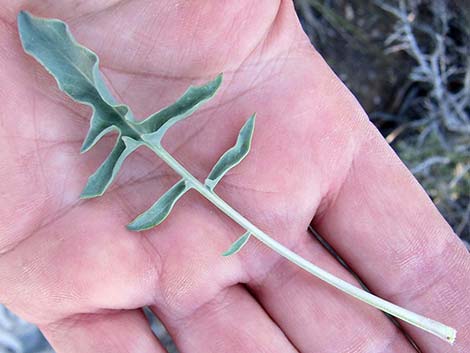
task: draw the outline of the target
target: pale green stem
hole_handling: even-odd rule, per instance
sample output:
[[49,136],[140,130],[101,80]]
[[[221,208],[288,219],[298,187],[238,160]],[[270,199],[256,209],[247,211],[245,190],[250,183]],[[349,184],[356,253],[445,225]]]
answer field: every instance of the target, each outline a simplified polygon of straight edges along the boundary
[[410,311],[387,301],[357,287],[335,276],[311,263],[287,248],[269,236],[253,224],[234,209],[216,194],[204,185],[193,176],[161,146],[146,145],[151,149],[177,173],[186,180],[189,186],[195,189],[229,217],[259,240],[279,254],[308,272],[346,293],[380,310],[433,334],[442,339],[452,344],[456,336],[456,330],[441,323]]

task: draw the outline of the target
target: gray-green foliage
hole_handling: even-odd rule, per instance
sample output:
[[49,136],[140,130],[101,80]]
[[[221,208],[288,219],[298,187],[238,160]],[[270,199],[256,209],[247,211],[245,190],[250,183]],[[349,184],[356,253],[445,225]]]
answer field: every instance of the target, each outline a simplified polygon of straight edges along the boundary
[[251,235],[251,233],[249,232],[247,232],[240,237],[240,238],[235,241],[227,251],[222,254],[224,256],[229,256],[234,254],[238,252],[248,241]]
[[[141,146],[145,146],[157,152],[167,153],[161,145],[161,140],[168,129],[179,121],[189,116],[214,95],[222,83],[222,74],[203,86],[192,86],[173,104],[140,121],[136,121],[128,105],[119,104],[108,89],[99,70],[99,60],[96,54],[76,42],[65,23],[55,19],[44,19],[33,16],[27,12],[21,12],[18,16],[18,25],[21,41],[25,51],[32,56],[52,74],[58,83],[59,88],[75,100],[91,107],[93,112],[89,130],[81,149],[82,153],[88,151],[105,135],[115,130],[118,134],[115,146],[95,173],[90,176],[81,196],[83,198],[90,198],[102,195],[112,183],[126,158]],[[192,188],[190,181],[183,178],[165,193],[149,208],[128,225],[129,230],[139,231],[154,227],[164,221],[179,198]],[[224,175],[247,155],[250,148],[255,119],[254,114],[242,128],[235,145],[224,154],[216,164],[207,179],[205,185],[211,192]],[[227,253],[236,253],[249,239],[249,233],[233,244]]]
[[242,161],[249,151],[250,150],[255,121],[255,115],[254,113],[241,129],[235,145],[224,153],[219,160],[214,166],[208,177],[206,178],[205,185],[212,190],[228,171]]
[[161,223],[168,216],[176,202],[184,193],[190,189],[185,180],[180,180],[164,194],[146,211],[140,215],[126,227],[131,230],[140,230],[149,229]]

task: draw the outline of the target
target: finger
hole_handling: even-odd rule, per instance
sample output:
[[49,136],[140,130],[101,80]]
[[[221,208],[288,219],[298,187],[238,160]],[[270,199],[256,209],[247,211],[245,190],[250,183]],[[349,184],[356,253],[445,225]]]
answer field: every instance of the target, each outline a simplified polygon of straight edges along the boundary
[[[255,295],[265,309],[301,352],[391,352],[415,352],[398,328],[379,311],[359,302],[316,278],[294,265],[281,258],[272,270],[268,272],[266,276],[258,279],[250,284]],[[306,232],[298,237],[299,241],[293,250],[303,257],[311,261],[332,273],[352,283],[357,284],[350,274],[316,241]]]
[[93,314],[77,316],[57,322],[40,328],[57,353],[93,353],[97,352],[104,353],[139,353],[143,352],[150,353],[164,353],[165,351],[151,330],[148,322],[141,310],[132,310],[105,314]]
[[[470,344],[470,309],[468,305],[470,258],[464,247],[422,189],[374,128],[370,127],[368,137],[357,150],[348,175],[339,190],[326,202],[324,211],[315,218],[314,226],[352,267],[375,293],[411,310],[455,327],[459,332],[454,352],[464,352]],[[425,351],[448,352],[448,346],[436,338],[416,328],[407,327],[412,336]]]
[[55,216],[56,220],[47,223],[35,233],[19,244],[11,251],[2,255],[0,259],[0,298],[11,305],[12,309],[26,319],[36,323],[56,321],[79,312],[94,312],[100,309],[133,309],[144,306],[152,301],[159,275],[161,260],[160,253],[145,244],[145,240],[123,229],[122,222],[127,216],[122,208],[117,208],[113,213],[110,203],[117,203],[116,198],[109,198],[100,202],[86,202],[78,207],[70,207],[61,214]]
[[246,290],[240,284],[223,290],[213,299],[185,316],[176,315],[172,312],[166,311],[166,307],[158,305],[152,308],[162,320],[169,331],[181,353],[195,353],[230,352],[237,353],[252,352],[291,353],[298,352],[279,328]]

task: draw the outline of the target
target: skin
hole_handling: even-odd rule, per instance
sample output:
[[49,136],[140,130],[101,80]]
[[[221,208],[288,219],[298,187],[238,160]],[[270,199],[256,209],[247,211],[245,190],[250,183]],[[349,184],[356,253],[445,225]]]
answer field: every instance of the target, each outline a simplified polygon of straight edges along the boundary
[[[423,352],[463,352],[470,344],[470,308],[468,304],[470,256],[413,177],[369,121],[362,108],[309,43],[300,26],[291,1],[60,1],[0,1],[0,203],[0,301],[29,321],[36,322],[58,352],[164,352],[149,329],[140,308],[148,304],[168,328],[181,353],[240,352],[414,352],[404,333],[409,334]],[[40,65],[22,51],[16,27],[16,15],[23,8],[38,16],[57,17],[68,22],[77,40],[100,55],[102,69],[115,95],[142,118],[174,101],[189,84],[204,82],[224,71],[224,83],[217,97],[190,118],[174,127],[163,140],[168,150],[202,181],[220,155],[234,143],[238,130],[254,110],[258,115],[252,150],[247,158],[221,181],[216,192],[268,234],[321,267],[355,284],[355,280],[305,231],[311,223],[375,293],[402,306],[455,327],[459,332],[454,347],[406,324],[399,330],[380,312],[345,295],[294,266],[253,239],[238,255],[227,258],[219,256],[243,231],[195,192],[186,194],[163,224],[145,233],[131,233],[124,226],[152,203],[179,178],[149,151],[139,150],[126,161],[116,182],[102,198],[81,201],[78,196],[87,179],[105,157],[116,138],[110,135],[84,156],[78,150],[87,130],[91,110],[70,101]]]

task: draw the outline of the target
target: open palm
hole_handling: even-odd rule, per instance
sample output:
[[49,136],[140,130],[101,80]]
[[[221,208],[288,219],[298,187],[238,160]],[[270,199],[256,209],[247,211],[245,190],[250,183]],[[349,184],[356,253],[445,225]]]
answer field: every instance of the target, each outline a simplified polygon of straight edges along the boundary
[[[313,49],[301,29],[290,1],[169,1],[72,2],[16,1],[0,0],[0,155],[0,196],[0,300],[23,317],[39,325],[58,352],[164,352],[150,330],[140,308],[149,305],[168,328],[181,352],[413,352],[404,332],[411,336],[423,352],[463,352],[470,343],[470,309],[468,304],[470,259],[464,248],[416,182],[367,119],[359,105]],[[100,56],[102,70],[113,93],[141,119],[177,99],[190,84],[205,82],[224,71],[224,82],[217,96],[190,118],[172,128],[163,141],[168,150],[202,181],[220,155],[233,144],[239,129],[248,116],[256,111],[258,115],[252,150],[247,158],[218,184],[217,193],[267,233],[316,264],[354,283],[354,279],[305,231],[310,223],[326,238],[375,293],[419,313],[447,323],[460,331],[454,348],[412,327],[396,328],[382,313],[354,300],[290,264],[253,240],[239,254],[226,259],[219,255],[244,231],[195,192],[186,194],[163,224],[145,233],[132,233],[124,227],[136,214],[147,209],[178,177],[149,151],[140,150],[127,160],[115,183],[103,197],[80,202],[79,195],[89,175],[98,167],[115,141],[111,135],[85,156],[78,153],[89,124],[90,110],[74,103],[56,88],[54,80],[22,50],[16,28],[16,13],[26,8],[36,15],[66,19],[77,39]]]

